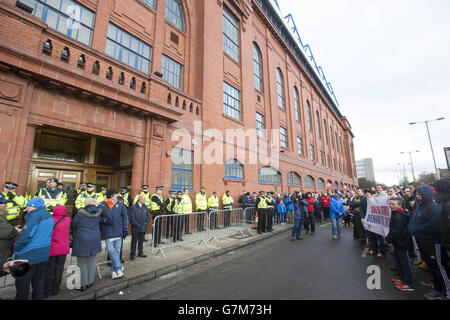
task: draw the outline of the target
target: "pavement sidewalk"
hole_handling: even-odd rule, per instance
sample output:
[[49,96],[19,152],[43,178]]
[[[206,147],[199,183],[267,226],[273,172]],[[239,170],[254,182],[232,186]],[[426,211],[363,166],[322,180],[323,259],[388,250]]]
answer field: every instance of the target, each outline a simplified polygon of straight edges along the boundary
[[[67,256],[64,274],[59,295],[48,298],[47,300],[92,300],[140,283],[145,282],[213,258],[226,253],[268,238],[291,229],[291,224],[274,225],[273,232],[258,234],[255,229],[249,229],[249,233],[241,233],[242,228],[231,228],[215,230],[209,234],[211,239],[214,235],[214,240],[201,241],[199,237],[202,233],[194,233],[190,235],[183,235],[184,242],[179,246],[164,249],[165,243],[161,247],[167,259],[163,259],[162,253],[152,252],[151,241],[151,235],[147,235],[148,242],[144,242],[144,253],[148,258],[136,257],[136,261],[131,261],[129,257],[131,236],[126,237],[123,245],[124,277],[113,280],[109,274],[109,267],[106,263],[98,265],[102,279],[96,275],[94,283],[92,287],[83,292],[67,288],[67,282],[68,278],[67,269],[70,265],[76,265],[76,257]],[[14,299],[16,291],[13,278],[9,275],[5,281],[0,277],[0,287],[6,285],[8,286],[0,289],[0,296],[4,299]],[[105,245],[103,240],[103,250],[97,257],[97,263],[106,262],[106,256]],[[162,241],[168,241],[163,237]]]

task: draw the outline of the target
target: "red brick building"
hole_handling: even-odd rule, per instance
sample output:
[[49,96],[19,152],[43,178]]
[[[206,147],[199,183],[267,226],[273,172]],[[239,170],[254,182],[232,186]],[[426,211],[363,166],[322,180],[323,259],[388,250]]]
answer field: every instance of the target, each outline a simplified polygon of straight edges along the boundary
[[[0,8],[0,185],[9,180],[19,183],[19,192],[33,193],[48,177],[57,177],[73,190],[83,181],[116,188],[122,185],[131,185],[134,195],[144,183],[151,186],[164,185],[166,189],[188,187],[197,192],[201,186],[220,195],[228,189],[235,197],[243,191],[271,190],[281,192],[298,190],[353,189],[357,184],[351,127],[307,61],[294,51],[287,27],[280,26],[272,1],[264,0],[18,0],[34,11],[30,13],[15,0],[1,0]],[[263,166],[224,157],[218,164],[198,163],[210,143],[207,138],[212,129],[217,129],[225,135],[225,129],[256,129],[259,135],[269,146],[274,143],[270,129],[280,130],[279,168],[260,171]],[[179,155],[197,160],[195,164],[173,165],[171,156],[173,149]],[[171,135],[179,128],[193,135],[181,145]],[[251,142],[243,147],[230,147],[247,155],[252,147]],[[201,131],[194,132],[196,121],[202,121]],[[218,139],[215,143],[225,146],[225,142]]]

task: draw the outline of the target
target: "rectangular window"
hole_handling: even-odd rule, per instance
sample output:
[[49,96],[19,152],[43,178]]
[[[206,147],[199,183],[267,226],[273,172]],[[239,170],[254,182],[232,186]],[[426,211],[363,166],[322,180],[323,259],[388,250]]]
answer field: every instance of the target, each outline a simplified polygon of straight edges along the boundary
[[327,160],[328,168],[331,168],[330,156],[328,154],[327,156]]
[[238,90],[230,85],[228,83],[224,82],[224,114],[225,114],[235,119],[240,120],[241,120],[240,94],[239,90]]
[[314,147],[311,143],[310,146],[310,156],[311,160],[313,160],[314,162],[315,158],[314,151]]
[[106,46],[106,54],[123,63],[146,74],[150,74],[151,56],[152,49],[151,47],[120,28],[111,23],[109,23]]
[[85,140],[78,139],[70,137],[56,135],[48,133],[42,133],[39,140],[39,145],[38,158],[43,159],[77,162],[82,162],[83,159]]
[[264,116],[257,112],[256,115],[256,125],[257,135],[262,138],[265,138],[265,129]]
[[239,63],[239,21],[224,5],[223,16],[223,42],[224,52],[237,62]]
[[72,0],[29,0],[24,3],[33,8],[33,15],[41,19],[51,28],[88,46],[91,44],[92,32],[95,16],[94,12]]
[[174,87],[180,90],[184,89],[183,88],[182,81],[183,83],[183,66],[177,62],[170,58],[165,55],[163,55],[162,64],[162,68],[161,70],[163,74],[163,79],[167,81]]
[[323,151],[320,151],[320,161],[321,165],[324,165]]
[[302,139],[303,138],[297,137],[297,144],[298,150],[298,154],[301,155],[303,154],[303,150]]
[[143,0],[143,2],[147,4],[149,6],[154,9],[155,7],[155,0]]
[[287,132],[285,128],[281,127],[280,128],[280,143],[282,147],[287,148]]
[[171,188],[175,190],[182,190],[186,188],[192,191],[193,183],[193,151],[188,150],[174,147],[172,151],[172,167]]

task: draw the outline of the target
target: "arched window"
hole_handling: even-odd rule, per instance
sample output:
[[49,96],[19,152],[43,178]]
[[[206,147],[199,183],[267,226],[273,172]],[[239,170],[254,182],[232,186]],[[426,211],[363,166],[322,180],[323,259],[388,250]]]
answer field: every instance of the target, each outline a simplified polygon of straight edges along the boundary
[[301,186],[301,179],[299,175],[297,173],[293,172],[289,172],[287,175],[287,183],[288,185],[292,185]]
[[327,145],[328,143],[328,138],[327,123],[325,119],[323,120],[324,124],[324,131],[325,141]]
[[184,32],[184,22],[182,6],[181,5],[180,0],[166,0],[165,17],[168,21],[174,25],[179,29]]
[[331,188],[329,189],[333,188],[333,182],[331,180],[327,180],[327,188]]
[[295,112],[295,116],[297,121],[301,121],[300,104],[299,94],[298,90],[296,86],[294,86],[294,98]]
[[278,67],[276,70],[277,94],[278,98],[278,106],[283,109],[284,109],[285,105],[284,98],[284,82],[282,74],[280,69]]
[[281,175],[277,170],[272,167],[262,167],[258,172],[258,180],[259,182],[280,184],[281,182]]
[[342,182],[340,184],[340,190],[343,190],[344,188],[344,186]]
[[319,113],[316,109],[316,120],[317,124],[318,138],[321,139],[321,129],[320,120]]
[[307,187],[314,188],[315,186],[315,181],[313,177],[311,176],[306,176],[305,178],[305,182],[304,186]]
[[332,147],[334,150],[334,145],[333,134],[333,130],[331,125],[330,127],[330,134]]
[[230,159],[225,162],[224,167],[224,178],[240,179],[244,179],[244,167],[241,162],[235,159]]
[[335,190],[339,189],[339,185],[337,181],[335,181],[334,184],[334,189],[337,189]]
[[256,43],[253,43],[253,52],[254,72],[254,79],[255,89],[259,91],[259,92],[263,92],[263,83],[262,64],[262,60],[260,51]]
[[312,132],[312,117],[311,108],[309,100],[307,100],[307,118],[308,130]]
[[320,189],[325,189],[325,183],[323,179],[321,178],[319,178],[317,182],[317,187]]

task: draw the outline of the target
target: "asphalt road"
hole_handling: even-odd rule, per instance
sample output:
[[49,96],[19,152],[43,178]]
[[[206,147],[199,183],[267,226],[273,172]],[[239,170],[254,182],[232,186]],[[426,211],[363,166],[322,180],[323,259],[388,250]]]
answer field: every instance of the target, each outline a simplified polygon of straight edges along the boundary
[[[385,259],[378,259],[374,257],[361,257],[363,248],[358,241],[353,240],[351,227],[343,227],[344,238],[339,240],[331,240],[331,225],[316,226],[316,235],[304,235],[304,240],[290,241],[290,232],[286,232],[257,243],[251,247],[246,247],[148,282],[106,296],[103,300],[117,299],[122,300],[276,300],[346,300],[350,299],[361,300],[423,300],[423,295],[432,289],[419,284],[419,280],[430,280],[432,276],[413,265],[413,277],[416,284],[416,291],[407,293],[396,290],[391,281],[394,274],[388,269],[394,265],[393,256],[388,252]],[[373,272],[367,273],[367,268],[372,265],[379,266],[381,289],[367,289],[367,281]]]

